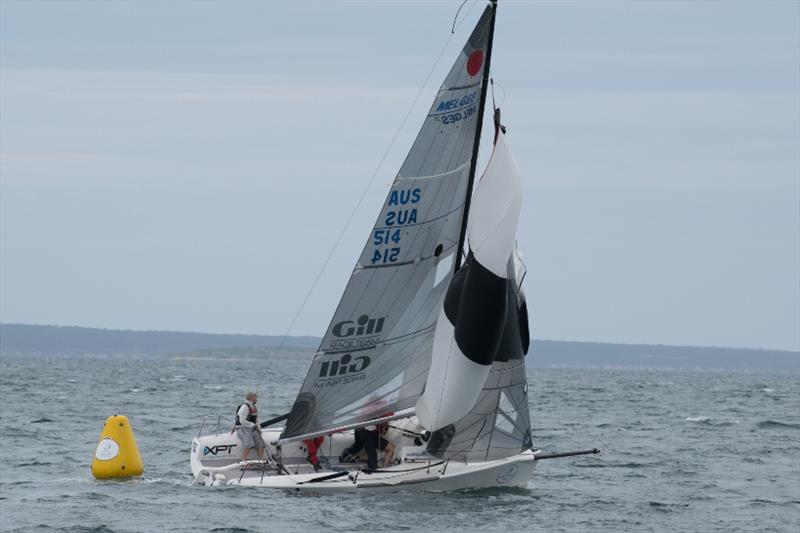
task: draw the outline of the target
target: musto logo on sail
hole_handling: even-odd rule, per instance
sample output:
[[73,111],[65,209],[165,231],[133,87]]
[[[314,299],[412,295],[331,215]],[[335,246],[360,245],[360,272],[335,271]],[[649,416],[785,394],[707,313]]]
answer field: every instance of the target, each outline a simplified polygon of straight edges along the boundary
[[319,378],[315,383],[315,387],[321,388],[345,384],[365,379],[366,375],[364,371],[369,365],[371,361],[370,357],[366,356],[358,356],[354,357],[350,354],[344,354],[339,359],[322,362],[320,366]]

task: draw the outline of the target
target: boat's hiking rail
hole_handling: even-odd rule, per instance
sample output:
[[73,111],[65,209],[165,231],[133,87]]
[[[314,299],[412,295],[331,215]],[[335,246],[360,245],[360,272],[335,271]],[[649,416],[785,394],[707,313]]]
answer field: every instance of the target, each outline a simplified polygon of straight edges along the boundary
[[[233,430],[235,426],[235,420],[226,414],[207,414],[203,416],[197,436],[198,438],[203,436],[214,435],[221,433],[228,429]],[[271,418],[264,422],[259,423],[261,427],[264,428],[274,425],[287,419],[288,413]]]
[[225,415],[219,414],[207,414],[202,419],[200,427],[198,431],[197,438],[204,436],[220,434],[227,429],[232,429],[236,422],[231,418]]

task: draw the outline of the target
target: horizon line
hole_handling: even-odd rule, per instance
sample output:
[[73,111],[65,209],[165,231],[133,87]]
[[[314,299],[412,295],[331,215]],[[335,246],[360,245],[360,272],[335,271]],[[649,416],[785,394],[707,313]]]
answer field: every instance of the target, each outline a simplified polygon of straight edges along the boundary
[[[59,328],[69,328],[140,333],[168,333],[225,336],[244,336],[288,338],[307,338],[322,339],[322,336],[308,334],[288,335],[261,333],[228,333],[174,330],[144,329],[126,329],[71,325],[43,324],[30,324],[10,322],[0,322],[0,326],[52,327]],[[681,348],[720,349],[783,352],[795,354],[800,354],[800,349],[724,346],[681,344],[673,344],[638,342],[584,341],[586,340],[565,340],[536,338],[532,337],[532,341],[586,344],[597,344],[631,346],[643,346]]]

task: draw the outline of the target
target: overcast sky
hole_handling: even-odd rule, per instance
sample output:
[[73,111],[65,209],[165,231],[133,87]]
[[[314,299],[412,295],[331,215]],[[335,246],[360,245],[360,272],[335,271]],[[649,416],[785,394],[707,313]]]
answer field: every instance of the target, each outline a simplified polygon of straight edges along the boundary
[[[21,2],[2,0],[0,7],[0,314],[1,322],[234,333],[284,334],[446,42],[459,2]],[[601,2],[500,2],[492,67],[511,145],[524,176],[524,201],[519,239],[530,270],[526,282],[534,338],[544,339],[799,349],[800,330],[800,2]],[[385,196],[434,95],[482,8],[471,1],[463,8],[460,25],[291,333],[322,336]]]

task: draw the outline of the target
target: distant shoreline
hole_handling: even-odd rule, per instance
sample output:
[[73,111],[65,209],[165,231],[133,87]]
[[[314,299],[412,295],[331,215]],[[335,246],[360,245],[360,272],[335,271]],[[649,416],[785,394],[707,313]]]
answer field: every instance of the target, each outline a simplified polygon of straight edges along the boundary
[[[90,354],[155,356],[162,355],[187,355],[198,351],[221,350],[237,353],[262,348],[275,348],[281,344],[289,351],[314,351],[318,346],[321,338],[310,336],[287,337],[264,335],[219,334],[184,332],[115,330],[69,326],[53,326],[14,324],[0,324],[0,355],[30,355],[73,356]],[[532,349],[526,358],[529,367],[661,368],[790,373],[800,375],[800,352],[743,348],[704,347],[539,340],[534,339]]]

